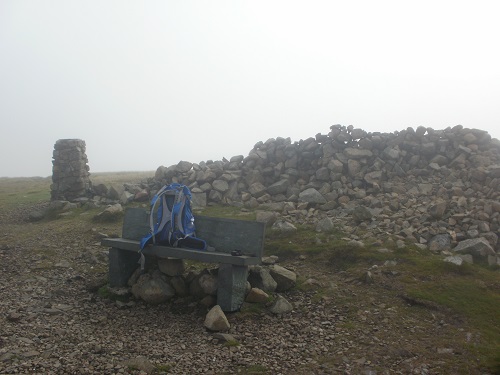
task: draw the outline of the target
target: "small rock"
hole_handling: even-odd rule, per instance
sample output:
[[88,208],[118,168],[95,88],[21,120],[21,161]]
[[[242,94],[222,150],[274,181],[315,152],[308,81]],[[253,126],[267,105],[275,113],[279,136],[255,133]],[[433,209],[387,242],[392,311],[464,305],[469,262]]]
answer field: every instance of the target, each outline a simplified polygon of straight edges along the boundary
[[450,256],[448,257],[447,257],[443,260],[446,262],[452,263],[458,266],[461,266],[463,263],[463,259],[461,257],[457,256]]
[[215,305],[207,314],[204,322],[204,326],[208,329],[212,331],[226,331],[231,327],[224,313],[219,305]]
[[453,252],[463,254],[469,254],[485,258],[489,255],[496,255],[494,250],[486,239],[482,237],[479,238],[469,239],[459,242],[457,246],[453,250]]
[[139,279],[136,284],[132,288],[132,293],[135,297],[143,300],[147,303],[154,304],[158,304],[163,303],[170,299],[175,295],[175,291],[172,286],[165,281],[160,277],[156,275],[152,276],[149,274],[143,274]]
[[9,352],[8,352],[1,355],[0,356],[0,362],[5,362],[9,361],[16,356],[14,355],[16,354]]
[[325,204],[327,201],[319,191],[313,188],[309,188],[299,193],[299,202],[309,203],[312,204]]
[[13,322],[17,322],[21,319],[22,315],[16,312],[12,312],[8,314],[6,318],[7,318],[8,321]]
[[361,281],[366,284],[373,284],[374,282],[373,275],[370,271],[366,271],[360,278],[360,282]]
[[237,341],[235,337],[231,334],[226,333],[222,333],[218,332],[213,335],[213,337],[221,342],[235,342]]
[[45,212],[40,210],[36,210],[31,212],[30,213],[28,219],[32,222],[36,222],[42,220],[45,216]]
[[454,352],[452,348],[438,348],[437,351],[438,354],[453,354],[453,352]]
[[441,201],[433,204],[429,206],[428,211],[429,214],[432,218],[440,220],[444,215],[446,211],[447,207],[447,203],[445,201]]
[[297,276],[294,272],[287,269],[278,265],[272,265],[269,270],[272,278],[276,281],[277,285],[275,291],[282,292],[288,290],[294,287],[296,283]]
[[61,261],[55,264],[54,266],[60,268],[71,268],[71,264],[68,262],[70,261],[62,260]]
[[357,206],[351,213],[352,217],[355,222],[359,223],[365,221],[369,221],[372,219],[373,215],[371,210],[366,207],[362,206]]
[[144,356],[140,356],[135,358],[127,360],[123,362],[123,366],[150,374],[155,373],[156,369],[155,365],[145,357]]
[[26,358],[30,358],[35,357],[40,355],[41,354],[37,351],[34,350],[30,351],[29,351],[22,354],[22,356]]
[[200,305],[207,307],[211,307],[215,305],[216,304],[216,300],[215,296],[211,295],[208,295],[204,297],[199,301]]
[[360,248],[364,248],[365,246],[365,245],[362,241],[356,240],[349,240],[348,244],[351,246],[357,247]]
[[331,218],[327,217],[326,217],[322,219],[316,224],[315,230],[318,232],[323,232],[323,233],[327,232],[331,232],[334,228],[334,224]]
[[279,259],[278,257],[273,255],[274,256],[270,256],[264,257],[262,259],[262,264],[265,265],[273,265],[279,261]]
[[158,266],[161,272],[169,276],[179,276],[183,274],[185,270],[184,261],[183,259],[173,258],[161,258],[159,259],[158,260]]
[[490,266],[494,266],[496,265],[500,266],[500,256],[496,255],[489,255],[488,258],[488,263]]
[[439,252],[452,249],[451,248],[451,236],[448,234],[439,234],[431,238],[431,239],[428,244],[429,250],[435,252]]
[[292,304],[282,296],[278,295],[276,299],[269,308],[270,312],[277,315],[284,314],[291,312],[293,308]]
[[262,290],[258,288],[252,288],[248,294],[247,295],[245,301],[251,303],[265,303],[269,300],[269,295],[265,292]]
[[248,279],[252,287],[261,289],[267,292],[274,292],[277,287],[277,283],[271,275],[268,269],[261,266],[255,266],[250,269]]
[[292,223],[282,220],[277,220],[272,226],[272,230],[284,232],[290,232],[297,231],[297,229]]

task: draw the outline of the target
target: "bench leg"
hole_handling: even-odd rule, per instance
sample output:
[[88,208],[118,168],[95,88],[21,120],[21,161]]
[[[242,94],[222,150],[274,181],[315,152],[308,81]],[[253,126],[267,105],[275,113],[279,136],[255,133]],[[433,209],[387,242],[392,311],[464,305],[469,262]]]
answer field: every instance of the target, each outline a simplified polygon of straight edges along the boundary
[[109,285],[112,287],[122,287],[127,285],[128,280],[132,274],[138,267],[138,261],[140,257],[140,254],[133,252],[117,249],[119,248],[110,248],[109,253]]
[[244,301],[248,275],[248,266],[241,266],[226,264],[220,264],[218,272],[218,280],[217,303],[224,312],[231,312],[238,311],[241,307]]

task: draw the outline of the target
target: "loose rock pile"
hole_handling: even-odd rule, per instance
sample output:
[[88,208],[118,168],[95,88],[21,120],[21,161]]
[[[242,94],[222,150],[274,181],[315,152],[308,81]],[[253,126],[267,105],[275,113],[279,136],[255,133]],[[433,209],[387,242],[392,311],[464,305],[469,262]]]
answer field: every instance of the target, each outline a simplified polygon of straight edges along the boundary
[[55,143],[53,155],[53,170],[51,190],[51,200],[66,200],[71,201],[81,197],[89,196],[91,189],[91,184],[87,157],[85,152],[86,148],[85,141],[77,139],[61,139]]
[[[217,284],[217,268],[213,269],[193,270],[186,272],[183,259],[148,258],[147,272],[142,272],[139,267],[129,280],[127,288],[110,288],[109,292],[118,298],[127,297],[130,293],[137,299],[153,305],[164,303],[174,298],[181,299],[186,297],[193,298],[198,301],[204,306],[209,307],[216,306]],[[269,257],[264,259],[264,265],[250,267],[247,285],[246,302],[251,303],[268,303],[270,298],[268,293],[279,293],[288,291],[295,286],[297,275],[292,271],[276,264],[276,257]],[[208,328],[214,331],[223,331],[229,329],[229,323],[224,325],[225,318],[223,312],[214,310],[205,324]],[[268,306],[271,313],[282,314],[291,311],[291,306],[282,296]],[[119,305],[127,306],[135,302],[119,302]]]

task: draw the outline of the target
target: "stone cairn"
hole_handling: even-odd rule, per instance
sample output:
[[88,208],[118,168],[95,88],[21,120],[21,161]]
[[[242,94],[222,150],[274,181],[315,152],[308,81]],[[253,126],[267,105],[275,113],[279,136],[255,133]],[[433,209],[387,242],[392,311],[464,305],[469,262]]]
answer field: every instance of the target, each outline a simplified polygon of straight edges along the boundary
[[53,155],[53,169],[51,191],[51,200],[62,200],[73,201],[79,198],[87,197],[91,191],[91,185],[88,161],[86,154],[86,146],[85,141],[77,139],[61,139],[55,143]]

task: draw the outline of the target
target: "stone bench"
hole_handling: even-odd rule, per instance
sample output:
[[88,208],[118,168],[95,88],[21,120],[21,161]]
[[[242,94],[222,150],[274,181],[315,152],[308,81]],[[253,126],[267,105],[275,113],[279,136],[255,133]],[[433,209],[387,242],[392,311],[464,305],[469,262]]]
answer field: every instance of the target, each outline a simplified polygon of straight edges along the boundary
[[[146,258],[151,257],[188,259],[196,261],[219,264],[218,278],[217,303],[224,312],[238,311],[244,301],[248,272],[248,266],[260,264],[262,258],[265,228],[265,224],[260,222],[208,217],[204,216],[195,216],[196,236],[206,241],[210,251],[195,250],[183,248],[155,245],[147,245],[142,252]],[[109,283],[111,287],[119,287],[126,286],[129,278],[137,268],[140,257],[140,240],[149,230],[149,214],[145,209],[137,208],[128,208],[125,213],[122,231],[122,238],[106,238],[101,240],[101,245],[109,247]],[[235,250],[239,251],[243,255],[230,255]]]

